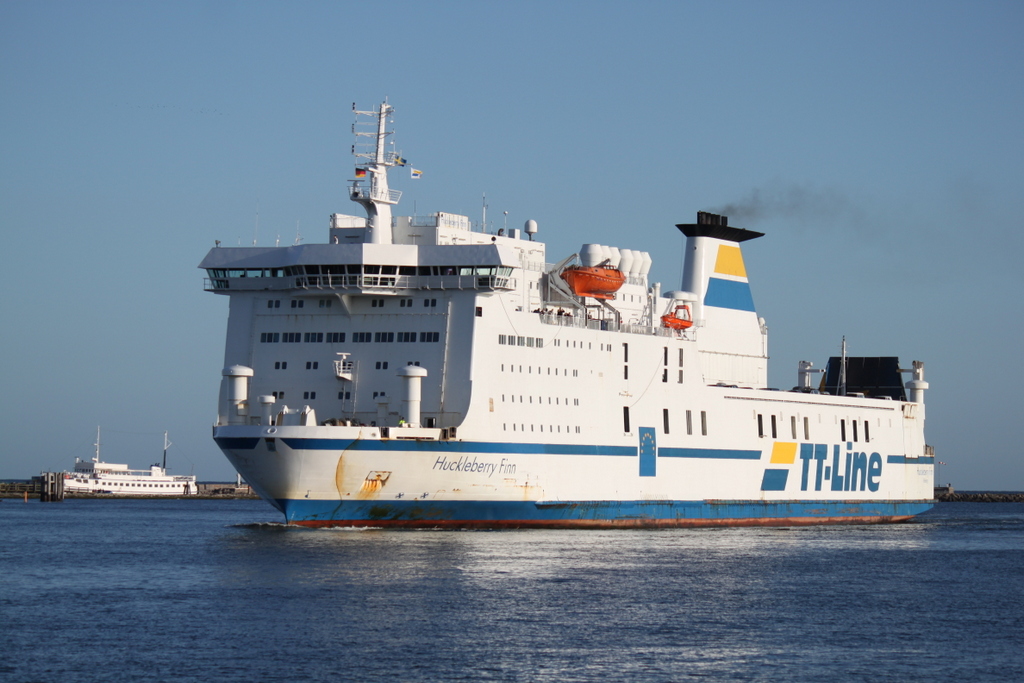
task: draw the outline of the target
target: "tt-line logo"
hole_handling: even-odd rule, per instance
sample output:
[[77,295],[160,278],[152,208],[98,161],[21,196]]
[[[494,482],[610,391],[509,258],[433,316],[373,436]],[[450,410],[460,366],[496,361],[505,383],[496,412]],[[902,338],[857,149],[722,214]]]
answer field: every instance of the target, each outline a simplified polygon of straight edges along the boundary
[[877,491],[880,486],[879,479],[882,473],[882,456],[878,453],[853,452],[852,443],[847,442],[845,453],[841,453],[841,445],[833,445],[831,463],[829,463],[828,444],[800,444],[799,458],[802,462],[801,473],[801,491],[807,491],[812,484],[814,491],[821,491],[828,481],[828,490],[839,492],[844,491]]

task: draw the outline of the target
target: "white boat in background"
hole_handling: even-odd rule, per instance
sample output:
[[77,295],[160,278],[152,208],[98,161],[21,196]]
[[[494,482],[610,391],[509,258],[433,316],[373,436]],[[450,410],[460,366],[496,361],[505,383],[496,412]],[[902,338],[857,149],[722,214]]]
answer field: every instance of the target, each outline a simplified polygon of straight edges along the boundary
[[196,495],[198,491],[195,475],[180,476],[168,475],[166,467],[167,450],[171,445],[165,432],[162,464],[154,464],[145,470],[130,470],[127,464],[107,463],[100,460],[100,430],[98,426],[95,447],[95,456],[89,461],[76,458],[74,471],[64,473],[64,493],[101,493],[121,495],[162,496]]

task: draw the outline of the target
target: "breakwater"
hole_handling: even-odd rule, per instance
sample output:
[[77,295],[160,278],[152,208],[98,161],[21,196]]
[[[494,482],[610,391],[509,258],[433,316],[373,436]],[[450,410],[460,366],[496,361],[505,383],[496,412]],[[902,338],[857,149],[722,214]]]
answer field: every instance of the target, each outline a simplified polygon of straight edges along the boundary
[[1024,502],[1024,493],[1020,492],[951,492],[947,493],[936,493],[935,499],[941,502],[979,502],[1002,503],[1020,503]]

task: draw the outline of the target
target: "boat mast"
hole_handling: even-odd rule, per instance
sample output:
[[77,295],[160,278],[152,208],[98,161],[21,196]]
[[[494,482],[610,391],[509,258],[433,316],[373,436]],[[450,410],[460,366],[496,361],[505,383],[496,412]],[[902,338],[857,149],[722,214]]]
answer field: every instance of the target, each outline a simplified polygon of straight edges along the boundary
[[[370,188],[363,187],[359,178],[353,181],[350,191],[350,199],[362,205],[367,214],[366,243],[392,244],[392,221],[391,206],[397,204],[402,192],[389,189],[387,175],[388,167],[404,165],[404,161],[396,158],[395,152],[386,152],[387,137],[393,133],[386,130],[387,117],[395,110],[385,100],[377,111],[360,111],[353,105],[353,111],[357,118],[351,130],[357,138],[371,138],[373,142],[358,142],[352,146],[352,155],[365,161],[357,162],[357,169],[366,172],[369,176]],[[358,117],[371,117],[361,122]],[[372,127],[374,117],[376,121],[375,131]]]
[[95,445],[95,455],[93,459],[94,462],[100,462],[100,426],[97,426],[97,435]]
[[172,444],[168,440],[168,433],[165,429],[164,434],[164,439],[163,456],[162,467],[166,472],[166,457],[168,448]]

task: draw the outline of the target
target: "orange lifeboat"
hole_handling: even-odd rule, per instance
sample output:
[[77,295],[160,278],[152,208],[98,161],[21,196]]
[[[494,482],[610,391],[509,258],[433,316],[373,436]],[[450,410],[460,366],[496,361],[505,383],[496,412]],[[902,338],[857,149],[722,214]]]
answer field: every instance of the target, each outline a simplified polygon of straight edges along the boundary
[[672,312],[661,317],[662,325],[668,328],[678,330],[684,330],[690,328],[693,324],[689,306],[685,304],[678,304]]
[[626,278],[625,274],[617,269],[597,266],[593,267],[578,266],[568,268],[560,274],[576,296],[591,297],[599,299],[610,300],[615,298],[615,294],[624,283]]

